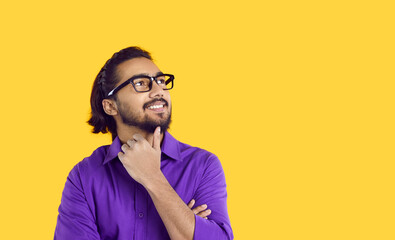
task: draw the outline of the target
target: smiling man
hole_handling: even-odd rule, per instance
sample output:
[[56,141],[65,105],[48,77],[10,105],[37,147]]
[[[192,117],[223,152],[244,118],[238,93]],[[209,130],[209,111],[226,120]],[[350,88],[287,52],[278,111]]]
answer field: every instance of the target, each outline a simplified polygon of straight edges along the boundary
[[149,53],[137,47],[129,47],[116,53],[108,60],[99,73],[93,85],[91,97],[92,115],[88,123],[93,126],[93,133],[112,133],[113,144],[100,147],[73,168],[67,179],[61,201],[55,235],[55,239],[122,239],[205,239],[234,239],[227,210],[227,197],[225,177],[220,161],[215,155],[202,149],[179,142],[167,132],[171,119],[172,106],[169,91],[174,86],[174,75],[162,73],[153,62]]

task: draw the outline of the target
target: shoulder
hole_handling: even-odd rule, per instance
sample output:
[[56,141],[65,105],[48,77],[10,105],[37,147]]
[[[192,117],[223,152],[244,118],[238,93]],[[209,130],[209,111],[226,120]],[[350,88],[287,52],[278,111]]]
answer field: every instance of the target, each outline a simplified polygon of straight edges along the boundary
[[194,162],[202,167],[203,166],[205,167],[204,168],[221,165],[220,161],[217,156],[213,153],[207,150],[201,148],[180,142],[179,143],[179,147],[181,155],[184,161],[186,161],[185,160]]
[[72,170],[70,174],[86,175],[90,175],[94,174],[97,170],[103,167],[103,162],[106,156],[108,149],[110,145],[105,145],[98,148],[89,156],[85,158],[76,164]]

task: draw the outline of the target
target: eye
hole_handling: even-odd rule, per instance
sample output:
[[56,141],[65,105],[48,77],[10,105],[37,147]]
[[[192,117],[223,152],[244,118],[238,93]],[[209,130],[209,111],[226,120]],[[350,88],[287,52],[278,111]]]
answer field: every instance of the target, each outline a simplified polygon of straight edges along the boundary
[[148,83],[149,85],[149,80],[145,79],[135,79],[134,81],[134,85],[139,87],[142,86],[147,86]]
[[161,77],[157,77],[156,80],[157,84],[161,85],[165,85],[166,79],[166,77],[164,76],[159,76]]
[[134,83],[136,86],[143,86],[144,84],[144,82],[142,81],[138,81]]

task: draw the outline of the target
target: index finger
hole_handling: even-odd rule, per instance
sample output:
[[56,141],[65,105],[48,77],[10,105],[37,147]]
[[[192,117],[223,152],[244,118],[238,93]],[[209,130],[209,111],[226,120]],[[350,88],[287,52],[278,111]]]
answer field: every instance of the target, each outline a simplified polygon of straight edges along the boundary
[[192,199],[187,206],[190,208],[192,208],[195,203],[195,201],[196,200]]

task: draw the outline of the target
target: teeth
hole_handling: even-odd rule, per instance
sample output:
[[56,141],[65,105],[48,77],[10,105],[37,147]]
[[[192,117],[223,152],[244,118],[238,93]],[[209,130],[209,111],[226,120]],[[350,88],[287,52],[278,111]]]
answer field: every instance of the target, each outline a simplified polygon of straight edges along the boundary
[[163,105],[155,105],[148,107],[148,109],[152,109],[163,108]]

